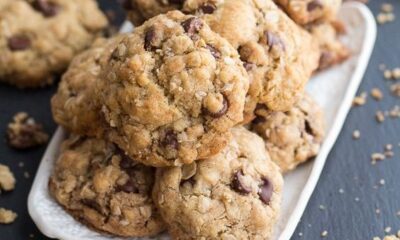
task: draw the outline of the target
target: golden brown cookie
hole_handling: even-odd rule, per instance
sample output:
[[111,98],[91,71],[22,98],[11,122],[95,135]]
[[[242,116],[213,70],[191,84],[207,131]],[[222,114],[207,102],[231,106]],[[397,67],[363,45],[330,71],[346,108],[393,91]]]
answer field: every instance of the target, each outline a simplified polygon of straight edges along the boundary
[[272,239],[272,233],[280,211],[282,188],[283,180],[278,167],[271,161],[261,138],[240,126],[232,130],[234,138],[222,152],[211,158],[181,167],[172,167],[157,170],[156,183],[153,192],[153,198],[168,226],[169,232],[174,239],[253,239],[257,240]]
[[88,47],[107,25],[107,20],[98,7],[96,1],[90,0],[1,0],[0,9],[0,17],[1,21],[0,34],[0,80],[22,88],[43,86],[52,83],[55,74],[58,74],[65,70],[72,58],[78,53]]
[[313,22],[318,21],[330,21],[336,19],[338,11],[342,3],[342,0],[273,0],[282,7],[287,14],[297,23],[303,25]]
[[177,8],[186,13],[194,14],[205,20],[213,30],[225,38],[238,50],[244,65],[250,76],[250,88],[246,99],[245,116],[244,124],[248,122],[254,117],[253,113],[257,104],[266,105],[270,110],[280,111],[289,110],[302,94],[305,85],[313,72],[318,67],[319,53],[318,44],[308,33],[300,28],[290,19],[270,0],[204,0],[166,1],[148,0],[145,5],[141,0],[130,0],[142,14],[142,17],[147,18],[171,7]]
[[173,11],[149,20],[120,41],[104,66],[102,79],[96,83],[96,95],[100,100],[102,113],[108,124],[106,131],[106,138],[116,143],[134,159],[145,164],[158,167],[187,164],[216,154],[228,143],[230,135],[228,130],[243,120],[243,111],[248,84],[248,77],[237,52],[227,41],[212,31],[204,21],[199,18]]
[[64,209],[80,222],[98,231],[125,237],[140,237],[156,235],[164,230],[164,223],[155,207],[151,197],[154,179],[154,169],[137,163],[130,159],[111,143],[99,139],[79,137],[73,135],[63,143],[61,153],[56,163],[49,185],[50,193]]
[[316,156],[318,153],[325,134],[325,125],[322,110],[319,106],[311,97],[306,94],[292,109],[286,112],[270,112],[260,109],[256,112],[258,116],[251,125],[251,129],[260,135],[265,141],[266,148],[274,162],[281,168],[282,172],[287,172],[294,169],[300,164]]

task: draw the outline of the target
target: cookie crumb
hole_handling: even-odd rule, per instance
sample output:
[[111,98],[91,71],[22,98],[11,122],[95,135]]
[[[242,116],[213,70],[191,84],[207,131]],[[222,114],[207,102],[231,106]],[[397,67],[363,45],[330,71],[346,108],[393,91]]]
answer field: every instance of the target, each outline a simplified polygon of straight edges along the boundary
[[339,190],[340,195],[341,194],[345,193],[344,192],[344,191],[341,187]]
[[22,168],[24,167],[24,162],[19,162],[18,165],[21,169]]
[[13,122],[8,124],[7,133],[8,142],[11,147],[18,149],[26,149],[39,146],[45,144],[49,138],[48,134],[44,132],[43,127],[41,124],[36,123],[34,119],[24,112],[18,112],[13,118]]
[[325,230],[321,233],[321,237],[327,237],[328,236],[328,232]]
[[390,70],[385,70],[383,73],[385,79],[392,79],[393,78],[392,71]]
[[361,201],[360,200],[360,198],[356,197],[354,200],[357,202]]
[[30,178],[30,173],[26,171],[24,172],[24,176],[26,179]]
[[383,94],[380,89],[376,88],[373,88],[371,91],[371,95],[375,100],[379,101],[383,99]]
[[14,212],[13,211],[2,208],[0,208],[0,224],[10,224],[14,222],[17,217],[17,214]]
[[302,237],[303,235],[302,231],[301,233],[300,231],[298,234],[299,237]]
[[381,111],[377,111],[375,115],[376,116],[376,120],[380,123],[384,122],[385,118],[384,113]]
[[372,161],[380,161],[385,160],[385,155],[381,153],[373,153],[371,156]]
[[381,11],[387,13],[393,12],[394,9],[392,4],[388,3],[383,3],[381,6]]
[[16,180],[13,174],[10,170],[8,166],[1,164],[0,165],[0,189],[6,191],[12,191],[15,187]]
[[393,69],[391,73],[392,74],[392,78],[396,79],[400,79],[400,68],[399,67],[394,69]]
[[360,95],[356,96],[353,100],[353,106],[361,106],[365,104],[367,99],[367,94],[366,92],[362,92]]
[[387,227],[384,229],[385,233],[390,233],[392,229],[390,228],[392,227]]
[[381,238],[379,237],[373,237],[373,240],[381,240]]
[[319,205],[319,209],[321,210],[325,210],[327,208],[323,205]]
[[399,97],[400,97],[400,83],[395,83],[397,84],[393,84],[390,88],[394,96]]
[[356,140],[360,138],[361,134],[359,130],[357,130],[353,131],[353,135],[352,133],[353,139],[357,139]]
[[375,210],[375,212],[378,216],[381,212],[381,211],[379,208]]
[[384,184],[385,186],[385,180],[384,179],[380,179],[379,184],[383,186]]

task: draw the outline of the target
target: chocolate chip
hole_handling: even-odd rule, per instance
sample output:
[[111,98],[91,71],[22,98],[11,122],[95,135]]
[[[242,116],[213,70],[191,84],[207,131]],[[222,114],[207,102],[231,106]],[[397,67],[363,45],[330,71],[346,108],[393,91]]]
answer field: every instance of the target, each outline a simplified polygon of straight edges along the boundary
[[273,192],[273,187],[269,180],[267,178],[263,178],[262,180],[263,182],[261,186],[258,194],[262,202],[268,205],[270,202]]
[[245,184],[243,181],[243,179],[244,175],[242,170],[238,171],[234,174],[231,185],[234,190],[242,194],[247,194],[251,192],[252,191],[251,187],[245,185]]
[[311,12],[312,11],[313,11],[318,8],[322,9],[323,8],[323,4],[318,0],[315,0],[307,4],[307,11]]
[[211,14],[216,10],[216,6],[212,4],[208,3],[204,3],[206,4],[203,4],[200,8],[204,14]]
[[93,199],[82,199],[81,202],[82,204],[99,212],[102,213],[102,207]]
[[250,71],[254,68],[255,64],[249,62],[243,61],[243,65],[246,70],[246,71]]
[[206,112],[208,115],[214,118],[219,118],[223,116],[223,115],[227,113],[229,107],[229,103],[225,97],[224,95],[222,105],[223,105],[221,109],[217,112],[216,113],[210,112],[207,108]]
[[254,124],[258,124],[263,123],[267,120],[262,116],[258,116],[251,122]]
[[287,49],[286,48],[284,43],[281,38],[277,35],[271,32],[267,31],[265,34],[267,41],[268,46],[270,46],[270,48],[276,47],[280,47],[283,50]]
[[138,188],[131,179],[129,179],[124,185],[120,186],[119,186],[118,190],[122,191],[126,193],[139,193],[139,192]]
[[319,61],[319,66],[318,68],[319,70],[327,68],[332,65],[334,61],[334,57],[332,53],[327,51],[323,51],[321,54]]
[[305,123],[305,130],[309,135],[313,135],[313,130],[311,126],[309,121],[306,120]]
[[173,4],[177,4],[182,5],[184,2],[184,0],[169,0],[169,3]]
[[134,8],[134,6],[131,0],[124,0],[121,2],[121,6],[126,10],[133,10]]
[[123,169],[128,169],[134,166],[134,162],[124,151],[119,148],[116,149],[116,155],[117,153],[120,157],[121,158],[120,163],[120,168]]
[[166,131],[164,138],[161,142],[161,145],[164,147],[170,147],[174,149],[178,149],[179,145],[179,143],[177,139],[177,135],[173,130],[170,130]]
[[214,58],[219,59],[221,56],[220,52],[214,47],[211,45],[207,44],[206,47],[211,53],[212,54]]
[[151,51],[155,49],[154,42],[156,35],[155,29],[152,26],[145,34],[145,38],[144,47],[147,51]]
[[47,0],[35,0],[32,4],[32,5],[36,10],[41,12],[45,17],[52,17],[58,14],[60,7],[54,3],[50,2]]
[[23,35],[17,35],[13,36],[8,39],[8,47],[13,51],[19,51],[28,49],[31,45],[31,41],[30,40],[27,36]]
[[192,17],[186,20],[182,23],[182,26],[187,34],[192,38],[198,33],[203,26],[203,22],[198,18],[196,17]]

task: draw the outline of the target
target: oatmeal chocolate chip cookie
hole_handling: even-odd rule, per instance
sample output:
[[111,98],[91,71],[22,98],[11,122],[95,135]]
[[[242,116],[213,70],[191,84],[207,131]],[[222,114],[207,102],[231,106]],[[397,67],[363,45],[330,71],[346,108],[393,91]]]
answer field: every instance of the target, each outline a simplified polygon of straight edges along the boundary
[[234,138],[222,152],[211,158],[180,167],[172,167],[157,170],[156,181],[153,192],[153,198],[168,226],[169,231],[174,239],[271,239],[273,229],[280,211],[282,188],[283,180],[278,168],[270,159],[265,149],[263,139],[241,127],[232,130]]
[[297,23],[301,25],[307,24],[319,20],[330,21],[336,19],[338,11],[342,3],[342,0],[273,0],[282,7],[287,14]]
[[31,117],[25,112],[19,112],[13,117],[13,121],[8,124],[7,132],[7,136],[8,144],[12,147],[18,149],[26,149],[39,146],[44,144],[48,142],[49,136],[44,130],[42,125],[38,123]]
[[107,61],[114,48],[123,37],[125,35],[118,35],[110,39],[106,39],[100,38],[94,42],[91,48],[76,56],[72,61],[68,69],[64,74],[60,82],[57,93],[53,97],[51,101],[53,116],[56,122],[72,132],[94,136],[101,136],[104,130],[99,126],[104,123],[104,119],[101,114],[101,106],[97,97],[94,93],[95,82],[99,80],[101,71],[101,62]]
[[345,61],[350,55],[349,49],[339,40],[339,36],[343,30],[342,23],[337,21],[333,22],[327,22],[315,23],[305,26],[306,28],[319,43],[321,53],[318,70],[322,70]]
[[134,159],[145,164],[157,167],[187,164],[216,154],[228,143],[230,134],[229,129],[242,121],[246,94],[248,87],[248,77],[236,50],[224,39],[212,31],[202,19],[173,11],[164,15],[160,15],[148,21],[122,40],[115,49],[103,70],[103,76],[96,86],[96,92],[102,104],[102,112],[109,125],[106,135],[107,139],[115,143]]
[[0,81],[6,82],[22,88],[43,86],[49,84],[53,81],[53,75],[61,72],[67,67],[73,56],[89,46],[107,25],[106,17],[102,14],[94,0],[2,0],[0,7],[0,17],[1,21],[0,34]]
[[[302,94],[305,85],[312,73],[318,67],[319,51],[317,42],[305,31],[298,26],[289,18],[270,0],[222,0],[218,1],[212,0],[184,0],[180,5],[174,4],[174,6],[181,6],[179,9],[186,13],[190,13],[200,17],[216,32],[229,41],[239,52],[242,61],[250,76],[250,88],[246,100],[244,124],[252,120],[255,107],[259,104],[265,105],[272,110],[279,111],[289,110]],[[140,5],[145,8],[151,5]],[[152,0],[153,4],[158,1]]]
[[49,188],[51,193],[60,205],[79,221],[98,231],[125,237],[136,237],[153,236],[164,230],[164,224],[152,200],[151,195],[154,179],[154,169],[137,163],[130,159],[112,144],[105,141],[93,138],[85,138],[77,136],[72,136],[63,143],[60,157],[57,162],[52,176],[49,182]]
[[317,155],[325,133],[324,126],[325,125],[322,110],[314,100],[310,96],[306,95],[289,111],[285,112],[270,112],[259,109],[257,112],[258,117],[253,122],[251,128],[263,138],[264,138],[266,147],[273,161],[278,164],[283,173],[294,169],[298,165]]

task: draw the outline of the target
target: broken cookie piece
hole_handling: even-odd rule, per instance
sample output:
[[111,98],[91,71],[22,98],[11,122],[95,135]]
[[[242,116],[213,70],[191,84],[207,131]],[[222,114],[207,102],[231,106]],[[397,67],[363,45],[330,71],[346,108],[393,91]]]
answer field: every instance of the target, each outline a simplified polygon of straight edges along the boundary
[[2,208],[0,208],[0,224],[10,224],[14,222],[17,217],[17,214],[14,212],[10,210]]
[[9,191],[13,190],[15,187],[16,180],[13,174],[7,166],[0,164],[0,190]]
[[18,112],[13,118],[13,122],[9,123],[7,130],[7,137],[9,145],[14,148],[19,149],[26,149],[38,146],[45,144],[48,140],[49,136],[44,130],[42,125],[35,122],[36,121],[25,112]]

